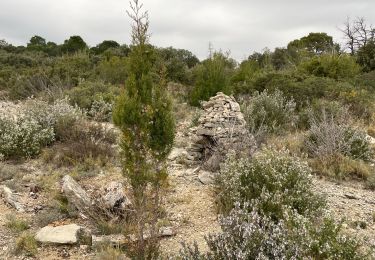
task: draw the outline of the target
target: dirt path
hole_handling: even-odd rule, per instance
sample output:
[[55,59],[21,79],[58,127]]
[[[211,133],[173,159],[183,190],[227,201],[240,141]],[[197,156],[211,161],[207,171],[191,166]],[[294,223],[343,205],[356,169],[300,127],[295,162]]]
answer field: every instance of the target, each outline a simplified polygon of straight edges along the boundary
[[[176,236],[162,240],[161,245],[162,251],[167,254],[174,254],[178,253],[181,247],[181,241],[191,245],[196,241],[200,249],[204,252],[207,248],[204,237],[209,234],[220,231],[220,227],[218,223],[212,186],[203,184],[198,180],[199,168],[195,167],[187,167],[178,157],[169,162],[169,167],[170,187],[167,193],[164,206],[167,213],[167,219],[176,230]],[[189,142],[189,138],[187,133],[191,118],[188,117],[185,121],[179,123],[177,127],[176,144],[176,148],[182,154]]]

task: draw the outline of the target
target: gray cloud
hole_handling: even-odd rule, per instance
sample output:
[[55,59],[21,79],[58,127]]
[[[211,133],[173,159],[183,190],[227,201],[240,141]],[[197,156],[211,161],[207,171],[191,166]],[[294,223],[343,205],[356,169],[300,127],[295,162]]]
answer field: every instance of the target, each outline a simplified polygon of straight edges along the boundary
[[[152,35],[151,40],[153,44],[164,47],[171,46],[190,50],[201,58],[206,57],[208,50],[208,42],[212,43],[216,49],[229,50],[234,58],[241,59],[256,51],[260,51],[265,47],[272,49],[276,47],[284,46],[291,40],[302,37],[310,32],[326,32],[333,36],[337,42],[342,42],[342,36],[338,29],[348,16],[352,17],[363,16],[371,23],[375,24],[374,16],[375,4],[374,0],[317,0],[313,1],[301,0],[268,0],[263,1],[245,0],[191,0],[187,1],[177,0],[144,0],[144,6],[149,11],[151,24],[150,28]],[[89,45],[93,46],[105,39],[112,39],[122,43],[130,43],[130,21],[125,12],[129,3],[125,0],[66,0],[58,2],[47,0],[0,0],[0,39],[4,38],[14,44],[25,44],[34,34],[39,35],[50,41],[60,43],[71,35],[81,35]]]

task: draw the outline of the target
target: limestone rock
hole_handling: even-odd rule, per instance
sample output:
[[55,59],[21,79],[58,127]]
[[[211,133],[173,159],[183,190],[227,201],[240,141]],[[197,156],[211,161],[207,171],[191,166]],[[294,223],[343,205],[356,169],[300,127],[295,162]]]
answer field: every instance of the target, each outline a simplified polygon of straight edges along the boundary
[[4,185],[3,185],[1,186],[0,187],[0,192],[6,202],[7,203],[13,207],[18,211],[20,212],[24,212],[25,211],[23,206],[19,202],[16,196],[17,195],[13,193],[11,189]]
[[121,182],[112,182],[108,184],[108,185],[105,189],[106,194],[103,196],[103,200],[106,207],[111,210],[116,209],[124,209],[132,204],[124,192],[124,188]]
[[116,234],[112,235],[94,236],[92,238],[92,246],[93,248],[98,247],[103,244],[106,243],[107,243],[114,247],[118,247],[124,245],[126,242],[126,238],[124,235],[120,234]]
[[214,182],[214,173],[206,171],[202,171],[198,174],[198,178],[201,183],[207,185],[213,184]]
[[92,237],[90,232],[84,228],[75,224],[71,224],[67,225],[59,226],[55,227],[49,226],[44,227],[37,232],[35,239],[39,242],[47,244],[84,244],[91,245],[92,241]]
[[69,202],[73,204],[78,210],[82,212],[89,212],[92,205],[92,202],[88,194],[82,188],[71,176],[67,175],[63,177],[62,182],[62,191],[66,196],[67,197]]
[[176,159],[182,158],[186,156],[186,152],[185,149],[181,148],[174,148],[170,153],[168,157],[168,160],[173,161],[178,160]]
[[162,237],[166,237],[175,236],[176,234],[175,230],[171,226],[167,226],[165,227],[161,227],[159,230],[159,236]]

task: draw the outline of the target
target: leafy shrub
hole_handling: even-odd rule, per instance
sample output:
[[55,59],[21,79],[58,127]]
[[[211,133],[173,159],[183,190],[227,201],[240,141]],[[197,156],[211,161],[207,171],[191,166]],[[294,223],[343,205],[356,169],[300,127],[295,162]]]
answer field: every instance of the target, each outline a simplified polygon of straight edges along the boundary
[[108,59],[102,60],[98,65],[97,70],[99,74],[100,78],[106,82],[114,84],[124,84],[126,80],[128,74],[127,69],[128,71],[128,61],[126,57],[121,57],[113,56]]
[[266,134],[275,133],[280,133],[291,128],[296,120],[295,109],[296,104],[293,100],[289,100],[278,90],[269,94],[266,90],[259,94],[257,91],[253,96],[243,102],[242,108],[246,121],[251,133],[257,138]]
[[335,79],[343,79],[352,78],[360,73],[360,66],[356,62],[354,58],[348,55],[319,55],[321,56],[316,56],[300,65],[300,69],[304,72],[320,77],[327,77]]
[[56,78],[61,79],[65,86],[69,87],[73,87],[83,80],[86,80],[92,77],[93,68],[93,64],[90,59],[90,57],[88,53],[84,51],[78,52],[72,55],[66,55],[56,58],[56,59],[53,65],[53,69],[51,73],[51,78]]
[[82,112],[79,110],[69,105],[67,99],[57,101],[51,105],[43,101],[30,99],[22,105],[10,109],[6,107],[2,107],[3,113],[0,114],[0,154],[6,158],[13,157],[31,157],[39,154],[42,148],[52,143],[58,136],[56,133],[56,126],[58,122],[64,118],[71,118],[71,120],[75,120],[80,117],[82,117]]
[[6,158],[13,157],[22,157],[24,156],[28,157],[33,156],[39,153],[42,147],[46,146],[54,141],[54,132],[52,127],[43,128],[36,119],[27,114],[20,113],[17,115],[10,115],[0,114],[0,154]]
[[318,211],[324,203],[320,197],[315,195],[312,191],[312,185],[310,176],[311,170],[306,163],[294,156],[290,156],[286,151],[273,151],[269,149],[265,149],[255,154],[252,159],[235,159],[231,155],[222,167],[217,179],[218,200],[223,212],[227,212],[233,208],[235,202],[245,203],[249,201],[252,205],[256,205],[263,214],[274,219],[282,219],[283,207],[289,207],[294,210],[303,215],[312,215]]
[[359,259],[365,259],[366,255],[360,252],[360,244],[353,239],[344,235],[340,234],[341,225],[336,224],[331,218],[325,217],[315,222],[298,214],[294,211],[288,213],[287,219],[275,222],[270,218],[259,213],[259,210],[255,207],[251,207],[246,203],[243,205],[237,204],[228,216],[221,219],[220,221],[222,232],[215,235],[212,234],[205,238],[209,249],[207,253],[201,253],[196,244],[194,248],[185,244],[180,253],[180,257],[185,260],[194,259],[205,259],[209,260],[220,259],[242,260],[255,259]]
[[94,100],[89,111],[87,113],[89,117],[96,121],[101,122],[110,121],[112,117],[112,110],[113,104],[111,103],[107,103],[102,97],[97,100]]
[[190,101],[191,105],[198,106],[200,103],[200,101],[207,100],[218,92],[223,92],[226,94],[230,94],[230,88],[229,84],[230,76],[234,67],[234,65],[232,61],[222,53],[213,53],[211,57],[204,61],[196,67],[194,72],[195,76],[195,86],[190,95]]

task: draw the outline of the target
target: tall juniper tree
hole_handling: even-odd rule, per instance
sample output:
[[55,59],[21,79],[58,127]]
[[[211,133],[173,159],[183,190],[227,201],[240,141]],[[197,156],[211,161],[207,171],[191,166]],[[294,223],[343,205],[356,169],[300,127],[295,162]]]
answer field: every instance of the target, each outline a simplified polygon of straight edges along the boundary
[[[165,73],[163,69],[157,83],[152,75],[152,70],[156,61],[154,49],[150,44],[148,30],[149,26],[148,13],[142,11],[142,4],[137,0],[133,0],[130,4],[131,10],[127,13],[133,22],[132,29],[132,44],[129,59],[129,75],[125,85],[125,89],[118,99],[113,112],[113,121],[122,130],[122,139],[121,146],[123,161],[123,174],[129,181],[133,195],[137,233],[136,257],[140,259],[150,258],[150,252],[158,245],[157,240],[156,227],[161,197],[160,192],[167,175],[165,164],[166,158],[171,149],[174,138],[174,120],[171,109],[171,102],[166,91]],[[144,234],[146,230],[151,232],[151,239],[145,240]]]

